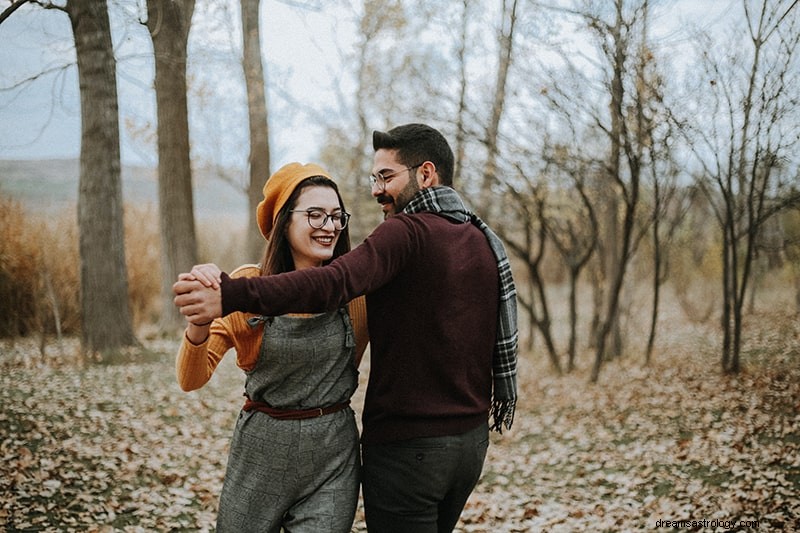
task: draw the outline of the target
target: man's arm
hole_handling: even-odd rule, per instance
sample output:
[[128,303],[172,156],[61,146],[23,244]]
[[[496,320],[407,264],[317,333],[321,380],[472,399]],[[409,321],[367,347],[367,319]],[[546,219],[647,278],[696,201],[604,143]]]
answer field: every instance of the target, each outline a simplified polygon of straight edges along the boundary
[[397,216],[381,223],[363,243],[326,266],[295,271],[272,276],[232,279],[223,273],[221,281],[221,312],[223,316],[235,311],[240,311],[275,316],[287,313],[322,312],[338,308],[357,297],[372,292],[391,280],[418,251],[415,244],[419,240],[414,238],[415,226],[408,216]]
[[[236,311],[276,316],[288,313],[319,312],[336,309],[358,296],[364,295],[380,287],[393,278],[416,251],[414,233],[416,229],[407,216],[397,216],[383,222],[361,245],[324,267],[305,269],[276,275],[233,279],[213,265],[200,265],[193,268],[192,273],[183,275],[173,286],[175,304],[190,323],[201,324]],[[220,289],[214,288],[218,279]]]

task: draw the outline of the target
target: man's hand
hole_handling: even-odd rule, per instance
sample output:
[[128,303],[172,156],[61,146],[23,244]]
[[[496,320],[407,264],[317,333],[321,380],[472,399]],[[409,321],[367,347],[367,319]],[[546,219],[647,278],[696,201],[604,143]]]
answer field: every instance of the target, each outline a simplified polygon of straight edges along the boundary
[[[199,277],[195,271],[199,267],[194,267],[191,273],[180,274],[178,280],[173,286],[174,302],[188,322],[197,325],[205,325],[222,315],[222,301],[218,278],[214,278],[214,271],[206,269],[198,271],[204,278]],[[203,267],[208,265],[200,265]]]

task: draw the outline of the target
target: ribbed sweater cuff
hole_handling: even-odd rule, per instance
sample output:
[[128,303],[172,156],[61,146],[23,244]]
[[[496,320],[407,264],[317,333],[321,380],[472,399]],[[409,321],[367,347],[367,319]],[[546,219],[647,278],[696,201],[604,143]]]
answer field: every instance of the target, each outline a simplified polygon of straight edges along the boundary
[[233,312],[240,311],[244,311],[244,300],[243,296],[245,291],[243,291],[245,278],[239,278],[235,279],[230,277],[227,273],[222,272],[220,285],[222,296],[222,316],[226,316]]

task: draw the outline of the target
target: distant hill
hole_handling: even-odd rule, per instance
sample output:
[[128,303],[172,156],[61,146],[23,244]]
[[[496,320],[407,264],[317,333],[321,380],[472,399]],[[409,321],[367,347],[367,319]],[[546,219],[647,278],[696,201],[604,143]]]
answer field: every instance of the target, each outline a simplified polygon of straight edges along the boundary
[[[75,159],[53,159],[49,160],[0,160],[0,195],[16,198],[27,208],[36,209],[46,206],[57,209],[67,209],[76,205],[78,191],[79,161]],[[198,221],[223,219],[244,225],[247,219],[247,201],[244,193],[236,190],[232,185],[211,176],[209,172],[197,171],[193,177],[195,215]],[[123,199],[125,203],[149,203],[155,206],[157,202],[156,170],[152,168],[129,166],[123,166],[122,171]]]

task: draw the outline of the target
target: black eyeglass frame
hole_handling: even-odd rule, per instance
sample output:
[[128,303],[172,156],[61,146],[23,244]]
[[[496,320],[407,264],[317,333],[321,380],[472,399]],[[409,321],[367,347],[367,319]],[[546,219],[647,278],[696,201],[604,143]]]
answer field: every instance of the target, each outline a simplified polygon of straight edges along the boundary
[[[310,227],[314,229],[323,229],[327,224],[328,220],[331,220],[336,231],[341,231],[347,227],[351,214],[344,211],[335,212],[330,214],[319,208],[311,208],[303,210],[290,210],[289,213],[305,213],[307,216],[307,221]],[[319,214],[324,215],[322,222],[318,227],[312,223],[312,215]],[[337,219],[339,220],[339,224],[337,226]]]
[[377,175],[371,174],[369,177],[370,183],[370,187],[374,187],[377,183],[383,191],[385,189],[387,180],[393,178],[398,174],[404,171],[410,171],[415,169],[425,164],[423,161],[422,163],[411,166],[405,168],[392,171],[385,175],[379,172]]

